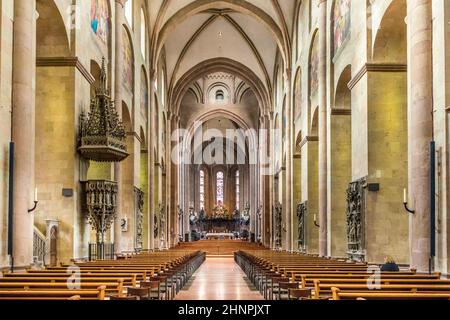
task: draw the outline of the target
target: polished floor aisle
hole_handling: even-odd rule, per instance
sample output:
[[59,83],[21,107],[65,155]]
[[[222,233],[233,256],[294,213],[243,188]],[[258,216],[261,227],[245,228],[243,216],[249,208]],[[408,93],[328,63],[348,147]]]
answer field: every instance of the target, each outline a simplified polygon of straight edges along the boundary
[[194,275],[192,283],[185,288],[176,296],[176,300],[262,300],[263,298],[257,290],[252,290],[251,286],[246,282],[244,273],[235,262],[233,258],[208,258],[204,263],[197,271]]

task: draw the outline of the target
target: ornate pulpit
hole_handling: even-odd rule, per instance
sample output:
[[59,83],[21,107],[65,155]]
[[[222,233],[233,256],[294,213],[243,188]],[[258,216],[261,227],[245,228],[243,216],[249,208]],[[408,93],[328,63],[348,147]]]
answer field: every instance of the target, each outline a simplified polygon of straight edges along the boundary
[[101,75],[100,76],[100,85],[96,90],[96,96],[91,100],[90,111],[87,116],[83,111],[80,116],[80,134],[78,151],[85,159],[103,162],[120,162],[128,157],[126,142],[126,133],[121,120],[120,120],[113,101],[111,99],[107,86],[105,60],[103,59]]

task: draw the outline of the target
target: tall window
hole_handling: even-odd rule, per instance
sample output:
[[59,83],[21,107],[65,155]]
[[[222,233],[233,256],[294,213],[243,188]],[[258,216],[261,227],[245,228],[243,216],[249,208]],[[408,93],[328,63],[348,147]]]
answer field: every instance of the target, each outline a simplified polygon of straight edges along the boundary
[[133,0],[128,0],[125,4],[125,17],[128,23],[133,30]]
[[147,31],[145,14],[143,9],[141,7],[141,32],[140,30],[141,36],[141,51],[144,58],[145,61],[147,59],[146,54],[147,40],[146,42],[147,36]]
[[236,172],[235,178],[236,182],[236,191],[235,189],[236,195],[236,209],[239,210],[240,210],[240,173],[238,169]]
[[223,204],[224,200],[224,173],[222,172],[218,172],[216,178],[216,184],[217,188],[216,193],[216,197],[217,203],[218,205]]
[[205,205],[205,175],[203,170],[201,170],[200,173],[200,187],[199,191],[200,197],[200,209],[204,209]]

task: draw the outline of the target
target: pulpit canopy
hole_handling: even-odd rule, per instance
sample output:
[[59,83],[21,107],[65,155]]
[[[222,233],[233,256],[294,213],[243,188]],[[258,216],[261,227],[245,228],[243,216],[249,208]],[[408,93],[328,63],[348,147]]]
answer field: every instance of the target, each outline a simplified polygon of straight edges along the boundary
[[79,151],[85,159],[101,162],[120,162],[128,157],[126,142],[126,133],[123,124],[118,115],[106,84],[106,72],[105,61],[103,58],[102,69],[100,77],[100,84],[96,91],[95,97],[91,100],[90,111],[87,116],[82,112],[80,116],[80,128]]

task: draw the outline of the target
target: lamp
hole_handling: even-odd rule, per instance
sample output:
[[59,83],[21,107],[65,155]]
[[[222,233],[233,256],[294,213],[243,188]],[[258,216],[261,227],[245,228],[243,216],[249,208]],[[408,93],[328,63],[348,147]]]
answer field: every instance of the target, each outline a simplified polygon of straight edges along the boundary
[[318,215],[314,214],[314,225],[318,228],[320,228],[320,226],[317,222],[317,216]]
[[415,214],[415,210],[412,210],[408,208],[408,202],[407,191],[405,187],[403,197],[403,202],[405,210],[409,213],[414,214]]
[[28,213],[31,213],[35,211],[37,207],[38,203],[37,196],[37,187],[35,188],[34,199],[34,204],[33,208],[28,210]]

